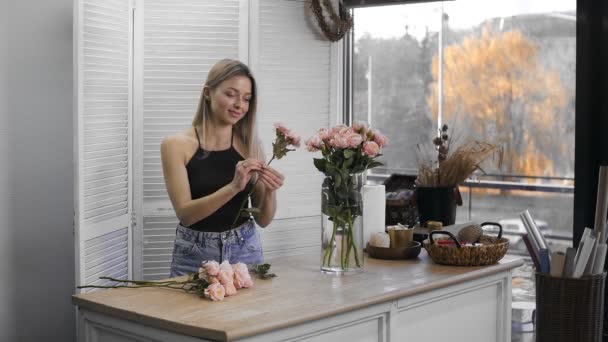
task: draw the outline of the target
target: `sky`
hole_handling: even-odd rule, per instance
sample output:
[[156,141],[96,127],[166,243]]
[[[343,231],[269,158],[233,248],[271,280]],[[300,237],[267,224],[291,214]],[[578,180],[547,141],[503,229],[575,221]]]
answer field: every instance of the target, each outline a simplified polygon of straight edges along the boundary
[[[381,6],[355,9],[355,39],[359,39],[366,31],[374,37],[385,38],[401,37],[405,32],[405,26],[408,25],[408,32],[419,39],[423,37],[427,26],[429,31],[438,31],[440,24],[440,2],[403,5]],[[576,9],[576,0],[457,0],[443,2],[444,12],[448,14],[450,28],[463,28],[477,25],[486,19],[498,17],[505,17],[522,14],[530,14],[572,11]]]

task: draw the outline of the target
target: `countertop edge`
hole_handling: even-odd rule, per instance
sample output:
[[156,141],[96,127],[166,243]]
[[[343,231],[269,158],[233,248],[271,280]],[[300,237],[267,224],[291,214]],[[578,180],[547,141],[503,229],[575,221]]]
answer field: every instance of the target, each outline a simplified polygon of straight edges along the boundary
[[209,339],[225,342],[229,341],[227,332],[220,330],[215,330],[201,327],[178,323],[168,320],[138,314],[124,309],[120,309],[96,302],[87,300],[75,294],[72,297],[72,304],[77,305],[85,309],[99,313],[117,317],[157,329],[165,329],[177,333],[200,338]]
[[398,289],[361,302],[309,315],[300,316],[296,319],[254,327],[246,327],[242,329],[227,331],[210,329],[192,325],[182,324],[167,320],[138,314],[128,310],[113,307],[83,298],[76,294],[72,295],[72,303],[86,309],[104,314],[113,315],[131,321],[156,328],[165,329],[178,333],[196,337],[212,339],[220,341],[231,341],[248,337],[313,321],[355,310],[365,307],[382,303],[409,296],[416,295],[452,285],[460,284],[468,281],[510,270],[523,265],[523,260],[517,259],[501,264],[488,266],[443,280],[439,280],[432,283],[415,286],[405,289]]
[[520,259],[516,259],[503,264],[492,265],[475,270],[462,275],[454,276],[449,279],[437,281],[429,285],[428,284],[416,286],[403,290],[395,290],[369,300],[355,304],[313,315],[309,315],[285,322],[272,324],[255,328],[248,328],[226,332],[228,342],[256,335],[305,323],[359,309],[365,307],[391,301],[396,299],[420,294],[440,288],[463,283],[467,281],[476,279],[510,270],[521,266],[525,263]]

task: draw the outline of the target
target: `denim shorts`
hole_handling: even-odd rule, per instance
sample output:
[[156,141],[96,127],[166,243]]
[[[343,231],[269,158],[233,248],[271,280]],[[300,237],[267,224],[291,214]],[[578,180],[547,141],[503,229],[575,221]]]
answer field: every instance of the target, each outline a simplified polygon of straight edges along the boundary
[[227,260],[232,264],[239,262],[247,264],[261,264],[264,260],[260,237],[253,220],[249,220],[236,228],[225,232],[203,232],[190,229],[181,225],[177,227],[172,259],[170,277],[175,277],[197,272],[203,261],[212,260],[220,262]]

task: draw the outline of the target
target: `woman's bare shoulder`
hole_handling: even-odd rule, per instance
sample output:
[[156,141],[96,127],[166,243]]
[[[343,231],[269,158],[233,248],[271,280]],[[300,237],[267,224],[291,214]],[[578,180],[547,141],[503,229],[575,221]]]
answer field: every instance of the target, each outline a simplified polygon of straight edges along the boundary
[[161,151],[170,151],[173,153],[179,153],[185,156],[194,153],[191,151],[195,151],[198,145],[195,137],[190,131],[194,129],[190,128],[183,131],[169,135],[164,138],[161,143]]
[[189,132],[193,129],[189,128],[179,132],[167,136],[161,141],[161,146],[165,146],[173,148],[178,147],[188,147],[191,145],[197,145],[196,138]]

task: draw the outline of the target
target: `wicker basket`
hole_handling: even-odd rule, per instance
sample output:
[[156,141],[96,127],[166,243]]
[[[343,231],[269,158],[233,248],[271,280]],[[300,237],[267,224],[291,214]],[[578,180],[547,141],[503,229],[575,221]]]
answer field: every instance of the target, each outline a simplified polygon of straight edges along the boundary
[[552,277],[548,274],[536,272],[536,342],[549,341],[553,342],[564,341],[575,341],[579,342],[596,341],[602,341],[603,310],[606,273],[578,278],[560,278]]
[[[483,235],[480,240],[481,246],[462,246],[452,233],[445,231],[432,231],[429,235],[428,239],[424,241],[424,247],[431,258],[436,263],[445,265],[464,266],[478,266],[495,264],[505,256],[509,246],[509,240],[502,237],[502,225],[492,222],[485,222],[480,226],[491,225],[499,227],[498,237],[494,237]],[[454,245],[443,245],[437,244],[433,237],[435,235],[442,235],[444,234],[451,237],[444,240],[454,240]]]

